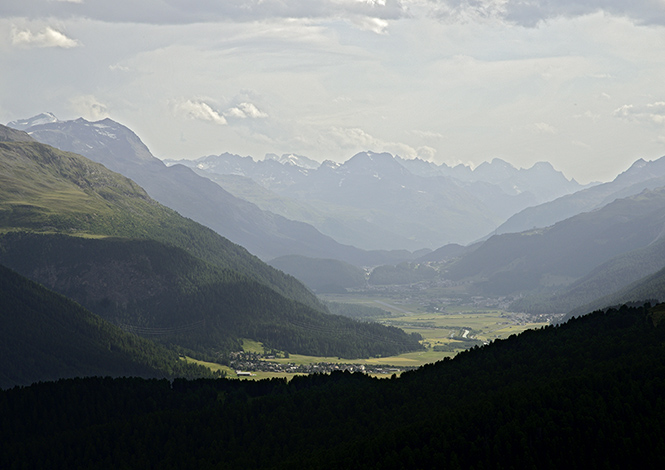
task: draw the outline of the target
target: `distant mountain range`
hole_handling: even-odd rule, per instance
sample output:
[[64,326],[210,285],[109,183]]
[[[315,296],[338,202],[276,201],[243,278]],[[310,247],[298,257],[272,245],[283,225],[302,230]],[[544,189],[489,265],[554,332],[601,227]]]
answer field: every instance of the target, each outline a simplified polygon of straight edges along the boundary
[[451,167],[417,159],[410,160],[384,153],[361,152],[342,164],[326,161],[315,167],[310,159],[287,155],[280,157],[272,155],[261,161],[227,153],[190,160],[166,161],[168,165],[183,164],[215,181],[237,196],[255,203],[263,209],[311,224],[324,233],[342,242],[368,249],[373,248],[389,249],[404,248],[411,250],[426,247],[433,248],[449,242],[466,243],[480,238],[494,229],[508,217],[530,205],[535,205],[583,188],[576,181],[567,179],[548,163],[539,163],[528,169],[517,169],[499,158],[473,169],[462,165]]

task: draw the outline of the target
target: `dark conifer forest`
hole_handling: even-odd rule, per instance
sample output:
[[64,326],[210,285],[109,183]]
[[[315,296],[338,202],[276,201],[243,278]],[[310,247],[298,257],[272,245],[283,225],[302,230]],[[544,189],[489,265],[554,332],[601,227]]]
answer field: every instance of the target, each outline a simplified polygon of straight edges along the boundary
[[506,468],[659,468],[665,461],[665,312],[662,305],[639,307],[598,311],[563,324],[524,332],[391,379],[378,379],[346,372],[253,382],[222,379],[176,380],[125,378],[77,378],[11,389],[0,392],[0,468]]

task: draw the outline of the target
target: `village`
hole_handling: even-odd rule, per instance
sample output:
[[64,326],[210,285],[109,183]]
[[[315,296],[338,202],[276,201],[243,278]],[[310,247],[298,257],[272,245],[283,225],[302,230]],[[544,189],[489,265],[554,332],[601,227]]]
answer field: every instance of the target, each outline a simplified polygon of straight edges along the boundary
[[329,373],[335,371],[344,371],[365,373],[371,375],[390,375],[394,374],[398,375],[405,371],[414,369],[417,367],[398,367],[390,365],[374,364],[363,364],[328,362],[322,362],[306,364],[296,364],[291,362],[287,363],[275,362],[276,356],[272,354],[262,355],[256,353],[240,352],[232,354],[229,366],[234,369],[239,377],[246,376],[250,376],[255,372],[272,372],[277,373],[300,374]]

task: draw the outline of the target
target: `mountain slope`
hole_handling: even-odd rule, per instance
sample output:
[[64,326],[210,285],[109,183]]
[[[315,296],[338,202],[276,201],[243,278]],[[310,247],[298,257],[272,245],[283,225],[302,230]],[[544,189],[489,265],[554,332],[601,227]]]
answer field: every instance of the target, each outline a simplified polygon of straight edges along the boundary
[[323,356],[364,357],[395,354],[420,347],[416,339],[397,329],[376,324],[358,323],[339,316],[321,313],[303,304],[284,298],[264,285],[252,281],[234,271],[219,269],[189,255],[183,250],[150,240],[137,240],[112,238],[90,239],[59,235],[14,233],[0,237],[0,262],[28,277],[74,300],[103,318],[128,330],[166,344],[174,344],[209,356],[240,349],[237,338],[251,338],[269,347],[294,353]]
[[60,232],[74,234],[150,238],[185,249],[191,254],[223,268],[236,270],[288,296],[317,308],[321,306],[317,299],[299,283],[262,262],[241,247],[230,242],[212,231],[181,216],[151,199],[144,190],[132,181],[78,155],[61,151],[35,142],[0,142],[0,228]]
[[563,317],[562,321],[566,321],[574,316],[584,315],[590,307],[595,310],[626,304],[642,304],[648,302],[656,303],[665,298],[665,267],[652,274],[649,274],[609,294],[597,298],[581,306],[574,308]]
[[177,354],[147,340],[125,332],[101,319],[70,300],[60,296],[0,265],[0,379],[0,388],[70,377],[91,376],[139,376],[144,377],[211,376],[208,370],[201,367],[189,365],[179,360]]
[[563,287],[592,271],[598,265],[624,253],[645,247],[661,238],[665,224],[665,187],[653,191],[647,190],[636,196],[617,200],[598,210],[581,214],[544,229],[526,232],[493,236],[475,250],[464,256],[448,270],[447,276],[453,279],[474,278],[487,293],[506,294],[540,288]]
[[94,122],[78,119],[74,121],[60,121],[37,125],[26,128],[32,137],[39,141],[63,150],[76,152],[132,179],[140,185],[157,201],[206,226],[264,259],[290,254],[299,254],[312,257],[326,257],[355,262],[371,261],[381,253],[367,254],[356,248],[340,244],[331,238],[323,235],[310,225],[285,218],[259,209],[256,205],[235,197],[216,184],[181,165],[169,167],[153,156],[136,134],[126,127],[110,119]]
[[271,260],[269,264],[295,277],[316,292],[325,293],[334,293],[345,292],[347,288],[358,288],[366,285],[365,271],[352,265],[337,260],[308,258],[294,255],[277,258]]
[[623,198],[638,194],[646,189],[654,189],[665,185],[665,157],[653,161],[647,162],[642,159],[637,160],[630,168],[610,182],[594,186],[556,199],[536,206],[527,208],[511,217],[496,229],[495,234],[514,233],[549,226],[578,214],[600,208],[619,198]]
[[[538,295],[524,297],[512,303],[510,308],[516,311],[526,311],[532,313],[562,313],[574,310],[579,314],[580,310],[590,311],[617,303],[621,303],[621,299],[613,303],[604,304],[605,300],[595,301],[600,298],[604,298],[622,290],[631,284],[662,269],[665,265],[665,238],[660,238],[647,246],[619,255],[596,267],[588,274],[582,277],[563,289],[551,295]],[[658,295],[641,299],[630,299],[635,300],[658,298]]]

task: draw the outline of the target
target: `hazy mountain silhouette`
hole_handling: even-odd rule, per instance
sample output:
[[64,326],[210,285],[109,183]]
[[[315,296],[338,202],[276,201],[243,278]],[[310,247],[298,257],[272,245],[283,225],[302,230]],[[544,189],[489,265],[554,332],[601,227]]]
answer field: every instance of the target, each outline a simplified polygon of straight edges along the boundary
[[[189,168],[179,165],[168,167],[161,161],[153,156],[136,134],[126,127],[109,119],[91,123],[81,118],[73,121],[55,121],[26,127],[26,131],[36,140],[67,151],[78,153],[132,179],[141,185],[154,199],[188,217],[211,228],[228,239],[245,247],[251,252],[264,259],[290,254],[335,258],[359,264],[371,264],[411,258],[410,253],[367,253],[351,246],[343,245],[324,235],[310,225],[290,220],[260,209],[255,205],[232,195],[213,182],[196,174]],[[273,161],[274,165],[285,167],[277,161]]]

